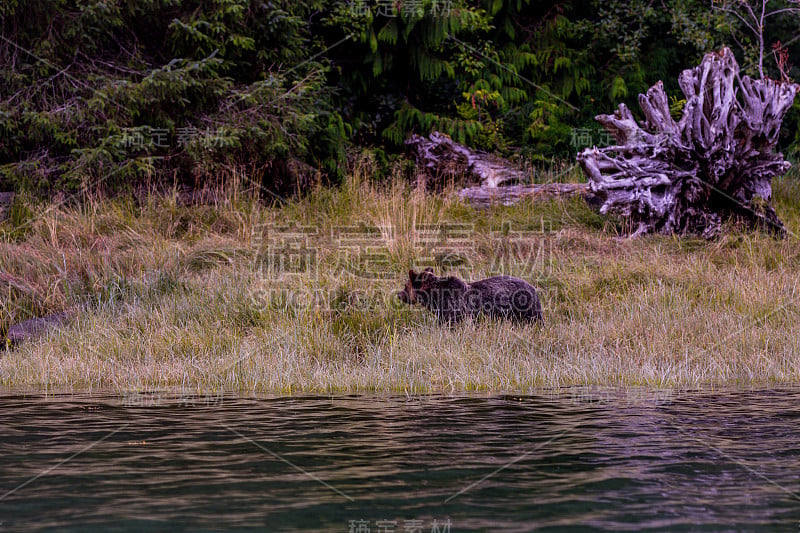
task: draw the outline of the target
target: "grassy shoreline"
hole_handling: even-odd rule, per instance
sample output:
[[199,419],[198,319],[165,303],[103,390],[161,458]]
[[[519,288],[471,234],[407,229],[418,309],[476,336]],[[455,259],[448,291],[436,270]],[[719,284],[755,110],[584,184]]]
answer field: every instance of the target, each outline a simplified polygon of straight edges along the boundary
[[[800,384],[800,327],[796,298],[800,280],[800,247],[794,236],[781,240],[735,228],[715,242],[660,236],[618,240],[616,227],[575,199],[527,201],[515,206],[475,210],[448,194],[430,195],[401,184],[376,186],[356,172],[340,189],[317,189],[303,199],[269,208],[238,188],[219,194],[216,205],[181,207],[175,194],[153,194],[143,198],[90,199],[75,207],[21,203],[13,219],[0,224],[0,271],[4,274],[0,337],[13,322],[70,308],[77,309],[72,325],[9,352],[0,352],[0,386],[23,388],[146,390],[159,389],[249,391],[259,393],[394,392],[398,393],[519,392],[570,385],[649,387],[747,386]],[[394,296],[409,267],[433,266],[472,280],[504,272],[526,278],[539,288],[546,318],[543,327],[481,321],[446,329],[422,311],[401,306]],[[800,187],[795,173],[775,182],[775,208],[793,234],[800,233]]]

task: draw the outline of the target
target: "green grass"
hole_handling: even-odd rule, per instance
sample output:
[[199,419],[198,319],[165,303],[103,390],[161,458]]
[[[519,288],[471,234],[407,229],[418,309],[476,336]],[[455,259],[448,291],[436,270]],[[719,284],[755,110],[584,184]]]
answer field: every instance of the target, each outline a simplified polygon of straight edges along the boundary
[[[620,225],[599,216],[577,199],[525,202],[509,207],[474,210],[447,193],[431,195],[399,183],[377,187],[357,174],[339,189],[317,189],[303,199],[268,208],[245,191],[221,192],[215,205],[183,208],[170,194],[143,198],[90,199],[72,208],[21,199],[14,216],[0,225],[0,337],[16,321],[76,307],[78,316],[70,326],[0,355],[0,385],[27,388],[139,390],[165,388],[283,393],[381,391],[410,393],[479,391],[514,392],[565,385],[675,387],[797,384],[800,380],[800,325],[797,300],[800,277],[800,245],[793,236],[782,240],[734,227],[716,242],[656,235],[629,240],[619,238]],[[483,320],[444,328],[422,310],[401,306],[395,297],[409,268],[428,266],[473,280],[501,273],[524,277],[540,289],[546,323],[528,326]],[[794,236],[800,232],[800,188],[795,175],[775,182],[775,206]]]

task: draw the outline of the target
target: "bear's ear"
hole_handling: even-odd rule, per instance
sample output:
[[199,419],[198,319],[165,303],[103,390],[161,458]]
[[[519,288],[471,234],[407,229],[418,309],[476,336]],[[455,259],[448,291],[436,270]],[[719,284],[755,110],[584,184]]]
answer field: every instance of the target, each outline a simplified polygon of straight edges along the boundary
[[433,273],[432,268],[427,268],[419,273],[415,280],[419,284],[432,281],[436,279],[436,277]]
[[408,271],[409,279],[413,281],[416,280],[416,279],[418,275],[413,269],[411,269]]

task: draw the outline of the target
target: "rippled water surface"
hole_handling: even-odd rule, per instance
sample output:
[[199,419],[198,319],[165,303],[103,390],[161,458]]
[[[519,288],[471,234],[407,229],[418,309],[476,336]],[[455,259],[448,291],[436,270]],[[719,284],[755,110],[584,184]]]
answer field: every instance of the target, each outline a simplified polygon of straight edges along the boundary
[[127,396],[23,396],[7,391],[0,396],[0,531],[280,530],[385,532],[578,530],[800,531],[800,390],[628,393],[570,390],[527,397],[301,397],[289,398],[193,397],[146,394]]

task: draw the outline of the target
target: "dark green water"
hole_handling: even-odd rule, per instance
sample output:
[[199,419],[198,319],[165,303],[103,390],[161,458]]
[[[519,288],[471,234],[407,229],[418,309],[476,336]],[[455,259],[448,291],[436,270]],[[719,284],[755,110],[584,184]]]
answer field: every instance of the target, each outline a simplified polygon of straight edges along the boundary
[[572,390],[527,397],[298,397],[294,398],[188,397],[151,394],[124,396],[21,396],[7,391],[0,396],[0,531],[85,531],[276,530],[385,532],[581,530],[746,531],[800,531],[800,390],[644,393]]

